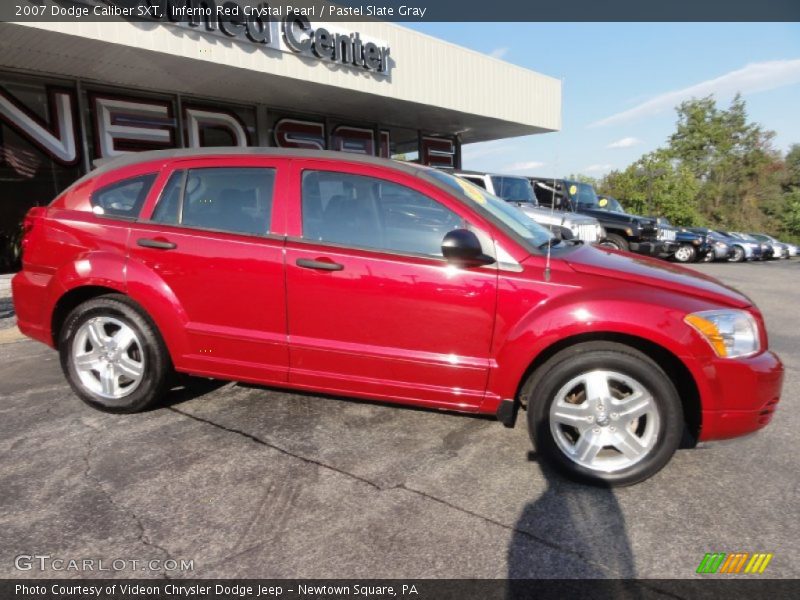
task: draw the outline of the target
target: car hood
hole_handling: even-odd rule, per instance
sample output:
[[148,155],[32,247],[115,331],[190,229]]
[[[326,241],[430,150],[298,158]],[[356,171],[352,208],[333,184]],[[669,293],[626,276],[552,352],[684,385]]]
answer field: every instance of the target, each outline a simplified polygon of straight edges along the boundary
[[738,238],[726,238],[724,241],[729,245],[739,245],[745,247],[751,248],[752,249],[761,247],[761,243],[752,242],[747,240],[743,240]]
[[532,217],[537,216],[541,218],[551,220],[555,223],[561,223],[567,221],[574,224],[598,224],[598,220],[592,217],[573,213],[566,214],[560,211],[555,211],[548,208],[533,205],[529,203],[524,203],[510,202],[515,206]]
[[581,209],[581,213],[585,215],[590,215],[600,220],[605,220],[623,223],[651,224],[655,227],[656,224],[655,219],[624,213],[620,213],[601,209],[587,208]]
[[751,300],[739,291],[724,284],[714,278],[690,269],[651,258],[603,247],[586,245],[578,247],[563,258],[575,271],[583,273],[643,284],[650,287],[655,287],[710,300],[723,305],[740,308],[744,308],[752,305]]

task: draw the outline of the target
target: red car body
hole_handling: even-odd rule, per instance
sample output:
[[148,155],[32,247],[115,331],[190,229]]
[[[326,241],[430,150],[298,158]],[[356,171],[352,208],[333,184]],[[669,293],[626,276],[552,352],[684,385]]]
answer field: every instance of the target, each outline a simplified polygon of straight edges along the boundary
[[[46,207],[33,209],[26,219],[22,270],[12,281],[19,328],[24,334],[52,346],[65,313],[85,299],[111,290],[129,296],[150,316],[167,344],[175,369],[185,373],[466,412],[496,414],[503,401],[516,398],[527,374],[538,361],[573,342],[591,339],[623,340],[643,349],[674,373],[690,424],[700,440],[727,438],[755,431],[769,422],[780,394],[783,371],[780,361],[768,348],[762,315],[744,295],[694,271],[610,249],[583,246],[552,257],[546,277],[547,255],[528,251],[505,232],[434,182],[405,167],[391,168],[370,159],[282,152],[216,152],[183,156],[178,152],[91,173]],[[494,268],[457,269],[439,259],[304,241],[300,199],[301,173],[307,169],[331,170],[376,177],[412,188],[470,220],[498,242],[520,267],[514,271]],[[227,166],[276,168],[270,234],[257,237],[159,224],[148,221],[163,187],[175,169]],[[745,309],[755,317],[762,337],[760,353],[746,358],[720,359],[705,340],[682,319],[691,312],[728,307]],[[89,203],[92,190],[141,174],[158,174],[135,221],[94,214]],[[297,266],[298,259],[334,261],[345,267],[338,271],[309,270]],[[176,245],[169,251],[139,246],[142,238]]]

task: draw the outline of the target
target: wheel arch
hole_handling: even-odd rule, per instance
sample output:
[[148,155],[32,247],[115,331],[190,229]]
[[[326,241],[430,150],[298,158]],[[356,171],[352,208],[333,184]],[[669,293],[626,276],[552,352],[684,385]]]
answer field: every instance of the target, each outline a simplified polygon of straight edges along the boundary
[[524,372],[518,384],[515,398],[518,405],[523,403],[522,392],[528,379],[553,356],[566,349],[586,342],[612,342],[628,346],[641,352],[659,365],[665,372],[675,386],[682,405],[686,430],[689,436],[688,445],[693,445],[698,440],[702,424],[700,392],[693,375],[679,357],[665,347],[645,338],[633,335],[607,331],[598,331],[574,335],[558,340],[545,348],[536,355]]
[[76,308],[82,304],[93,299],[110,295],[114,295],[134,309],[149,323],[164,344],[167,352],[171,356],[171,351],[164,337],[164,333],[159,324],[147,308],[128,294],[116,289],[99,285],[85,285],[72,288],[59,297],[52,312],[51,321],[51,333],[54,347],[58,347],[58,342],[63,327],[69,314]]
[[51,332],[53,345],[57,346],[60,334],[67,317],[76,307],[94,298],[111,294],[122,294],[119,290],[112,288],[99,285],[84,285],[71,288],[59,297],[54,306],[51,316]]

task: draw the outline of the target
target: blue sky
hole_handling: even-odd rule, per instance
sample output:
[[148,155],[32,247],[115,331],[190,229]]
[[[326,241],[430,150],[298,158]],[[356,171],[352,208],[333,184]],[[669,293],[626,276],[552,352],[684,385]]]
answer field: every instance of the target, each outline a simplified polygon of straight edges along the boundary
[[[685,98],[713,93],[725,107],[737,89],[743,93],[751,119],[776,132],[775,146],[785,152],[792,143],[800,143],[800,24],[608,23],[424,23],[406,26],[563,80],[563,124],[560,132],[464,146],[464,167],[491,171],[536,174],[548,176],[576,173],[599,176],[613,168],[623,168],[643,154],[662,145],[674,128],[676,117],[674,107]],[[465,82],[465,89],[474,89],[473,82]]]

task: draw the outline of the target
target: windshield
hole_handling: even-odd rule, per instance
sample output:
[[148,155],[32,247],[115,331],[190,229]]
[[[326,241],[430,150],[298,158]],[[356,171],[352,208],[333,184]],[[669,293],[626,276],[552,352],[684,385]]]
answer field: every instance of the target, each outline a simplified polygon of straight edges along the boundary
[[565,185],[573,202],[577,205],[578,208],[605,209],[605,207],[601,206],[597,195],[593,187],[589,184],[569,181],[564,181]]
[[609,212],[623,213],[625,212],[618,200],[612,197],[607,196],[603,196],[598,198],[598,207],[604,210],[611,211]]
[[498,176],[491,176],[492,183],[497,196],[507,201],[516,202],[520,202],[537,204],[530,181],[525,178],[520,177]]
[[425,172],[438,181],[447,185],[455,195],[468,200],[474,205],[485,210],[532,245],[538,247],[548,242],[553,236],[544,228],[529,218],[517,208],[500,198],[491,194],[469,182],[450,174],[430,169]]

